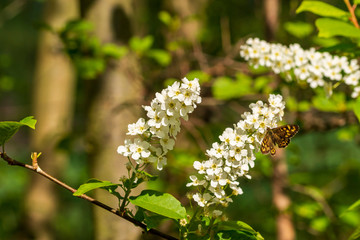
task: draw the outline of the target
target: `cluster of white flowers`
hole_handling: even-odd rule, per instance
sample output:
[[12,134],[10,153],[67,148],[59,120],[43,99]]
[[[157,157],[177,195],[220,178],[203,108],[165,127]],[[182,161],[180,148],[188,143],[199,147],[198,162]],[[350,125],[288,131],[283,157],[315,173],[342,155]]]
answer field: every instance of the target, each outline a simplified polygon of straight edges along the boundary
[[200,92],[200,87],[198,79],[190,81],[186,78],[183,78],[182,83],[177,82],[165,89],[163,89],[161,93],[156,93],[156,98],[152,100],[151,105],[142,107],[147,111],[148,121],[142,118],[141,118],[135,123],[128,125],[128,135],[137,135],[138,137],[133,140],[126,139],[124,144],[118,147],[117,152],[123,156],[130,157],[138,164],[148,163],[157,161],[157,169],[161,171],[163,167],[167,162],[166,153],[174,148],[176,136],[180,130],[180,117],[188,121],[188,114],[192,112],[201,101]]
[[255,38],[251,38],[247,40],[245,45],[241,46],[240,55],[254,67],[263,66],[271,68],[276,74],[285,73],[288,80],[292,80],[292,72],[298,81],[307,81],[311,88],[324,87],[331,95],[332,85],[333,83],[341,81],[348,85],[355,87],[352,95],[353,98],[359,97],[360,91],[360,87],[356,87],[359,85],[360,73],[360,68],[357,60],[355,59],[350,60],[346,57],[334,56],[326,52],[319,52],[312,48],[308,50],[303,50],[299,44],[292,44],[288,47],[278,44],[274,44]]
[[193,186],[201,186],[204,188],[199,188],[200,192],[194,194],[193,199],[202,207],[208,206],[219,203],[225,205],[232,201],[231,196],[235,195],[242,194],[242,190],[239,186],[238,178],[244,176],[250,178],[247,174],[250,168],[254,167],[254,161],[255,159],[254,152],[259,151],[261,143],[267,128],[272,128],[277,127],[277,123],[283,119],[285,104],[281,95],[269,95],[268,104],[261,101],[250,104],[251,112],[247,112],[242,115],[243,120],[239,121],[233,128],[228,128],[219,136],[221,143],[213,143],[212,148],[207,151],[208,160],[201,162],[195,161],[193,165],[194,167],[202,177],[198,180],[197,176],[190,176],[191,182],[187,184],[188,187]]

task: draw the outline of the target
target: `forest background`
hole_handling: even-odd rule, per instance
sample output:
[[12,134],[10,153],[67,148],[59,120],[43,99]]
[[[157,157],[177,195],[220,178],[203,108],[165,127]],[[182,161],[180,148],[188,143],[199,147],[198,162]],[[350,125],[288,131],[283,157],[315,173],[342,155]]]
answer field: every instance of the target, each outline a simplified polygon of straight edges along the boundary
[[[329,47],[347,41],[337,38],[319,38],[314,23],[316,16],[308,12],[295,14],[301,0],[240,1],[236,0],[165,1],[157,0],[97,0],[92,1],[56,0],[2,0],[0,6],[0,120],[19,120],[32,114],[38,121],[36,130],[20,131],[7,145],[6,151],[19,161],[28,162],[32,151],[42,152],[41,168],[75,188],[92,177],[115,182],[126,173],[124,158],[117,154],[116,148],[124,142],[128,125],[144,115],[140,105],[148,105],[154,94],[169,84],[184,77],[201,79],[203,102],[183,125],[175,150],[168,155],[168,164],[160,174],[155,168],[149,170],[160,177],[145,187],[173,194],[185,205],[190,204],[185,194],[191,190],[185,186],[194,170],[192,165],[195,160],[205,159],[205,152],[224,130],[240,120],[241,113],[248,111],[249,103],[267,99],[269,93],[282,93],[286,102],[285,123],[299,123],[301,130],[285,151],[281,151],[275,160],[259,153],[250,180],[242,181],[243,194],[234,198],[234,202],[225,210],[228,219],[245,221],[266,239],[275,239],[279,228],[283,228],[278,217],[283,215],[276,204],[278,198],[284,198],[289,207],[285,213],[298,239],[346,239],[360,223],[360,216],[353,212],[340,215],[359,198],[360,167],[359,128],[357,119],[349,106],[352,100],[348,91],[336,91],[329,99],[323,90],[287,82],[267,69],[252,69],[239,55],[240,47],[250,36],[283,44],[299,43],[303,48],[316,47]],[[142,231],[130,223],[73,196],[44,178],[26,170],[10,166],[0,160],[0,239],[137,239]],[[99,189],[92,196],[110,205],[116,202]],[[174,231],[172,222],[163,222],[159,229],[170,234]],[[346,11],[344,1],[328,1]]]

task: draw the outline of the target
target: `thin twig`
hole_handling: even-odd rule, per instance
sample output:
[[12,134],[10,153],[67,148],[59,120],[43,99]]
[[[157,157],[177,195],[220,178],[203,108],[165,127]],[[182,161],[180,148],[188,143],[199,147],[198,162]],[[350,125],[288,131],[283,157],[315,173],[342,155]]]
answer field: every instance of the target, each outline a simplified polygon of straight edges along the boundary
[[[141,222],[125,214],[125,212],[120,212],[120,211],[109,206],[90,197],[85,194],[80,195],[76,197],[86,200],[124,219],[145,230],[144,231],[161,237],[165,239],[173,240],[177,240],[177,238],[171,236],[159,231],[155,229],[146,230],[147,226]],[[45,177],[51,181],[57,184],[73,193],[75,193],[77,190],[71,187],[50,175],[42,170],[39,166],[37,162],[37,158],[38,154],[33,153],[33,166],[20,162],[10,157],[4,152],[0,152],[0,157],[4,160],[10,165],[23,167],[39,174]]]
[[355,14],[355,10],[357,5],[355,3],[352,7],[349,0],[344,0],[345,3],[351,15],[350,20],[354,25],[356,28],[360,28]]

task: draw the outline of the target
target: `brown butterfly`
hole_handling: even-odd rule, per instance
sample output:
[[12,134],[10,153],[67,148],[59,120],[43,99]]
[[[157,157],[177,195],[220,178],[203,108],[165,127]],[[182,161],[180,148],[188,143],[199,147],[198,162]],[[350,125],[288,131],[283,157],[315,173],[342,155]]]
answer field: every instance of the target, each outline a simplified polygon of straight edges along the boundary
[[299,126],[297,125],[285,125],[280,127],[272,128],[268,128],[264,137],[261,144],[261,151],[263,154],[267,154],[270,152],[271,155],[274,155],[276,152],[275,147],[277,144],[279,148],[284,148],[290,143],[290,139],[299,131]]

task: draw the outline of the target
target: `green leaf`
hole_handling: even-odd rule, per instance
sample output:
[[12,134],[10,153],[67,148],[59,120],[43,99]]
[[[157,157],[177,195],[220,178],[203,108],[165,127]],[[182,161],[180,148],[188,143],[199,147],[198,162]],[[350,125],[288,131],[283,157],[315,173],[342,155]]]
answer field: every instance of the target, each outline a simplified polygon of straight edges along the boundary
[[360,226],[358,226],[352,234],[348,239],[348,240],[352,240],[359,239],[360,237]]
[[35,125],[37,121],[38,120],[35,120],[33,116],[28,116],[30,117],[27,117],[18,122],[12,121],[6,121],[0,122],[0,146],[2,146],[18,131],[20,127],[25,126],[27,126],[33,129],[35,129]]
[[324,92],[320,89],[317,95],[312,98],[312,102],[313,106],[322,111],[333,112],[343,112],[347,110],[346,103],[346,97],[344,93],[340,92],[334,93],[331,97],[327,97]]
[[314,28],[310,23],[303,22],[297,21],[299,22],[286,22],[284,25],[285,30],[290,34],[298,38],[304,38],[308,36],[313,32]]
[[360,98],[357,98],[353,107],[353,110],[359,122],[360,122]]
[[105,44],[102,48],[103,52],[105,55],[105,56],[114,58],[118,59],[124,56],[128,53],[128,51],[127,47],[123,46],[119,46],[115,44],[109,43],[107,44]]
[[318,1],[303,1],[296,11],[297,14],[301,12],[308,11],[320,16],[327,17],[331,17],[341,19],[346,19],[351,15],[347,12],[324,2]]
[[193,78],[198,78],[200,84],[203,83],[210,81],[211,77],[208,73],[198,70],[194,70],[189,72],[186,74],[186,77],[190,80],[195,79]]
[[36,118],[35,120],[33,116],[29,116],[21,120],[20,121],[21,124],[29,127],[33,129],[35,129],[35,126],[37,121]]
[[[262,240],[263,238],[260,233],[256,232],[253,228],[244,222],[240,221],[227,221],[223,222],[219,222],[217,225],[217,228],[222,231],[235,231],[239,234],[240,233],[245,235],[249,238],[243,238],[246,239],[255,239]],[[241,238],[232,238],[235,239],[243,239]]]
[[152,216],[147,216],[149,215],[144,214],[144,223],[146,224],[147,230],[152,229],[150,228],[155,228],[159,226],[161,221],[165,220],[163,219],[168,219],[163,216],[159,215],[156,214]]
[[316,36],[312,38],[312,40],[314,44],[325,48],[328,47],[334,46],[338,44],[341,44],[341,42],[340,40],[335,38],[336,37],[330,38],[323,38]]
[[135,219],[141,222],[144,221],[145,217],[145,213],[143,208],[139,207],[139,209],[138,207],[135,215],[134,218]]
[[131,187],[132,189],[135,188],[142,183],[146,181],[155,181],[157,178],[157,176],[154,176],[144,171],[139,171],[138,169],[137,173],[138,172],[137,180],[135,181],[130,180],[132,179],[127,179],[123,180],[124,187],[128,189]]
[[138,206],[147,210],[169,218],[176,219],[181,219],[186,217],[186,210],[176,198],[171,195],[167,193],[162,193],[157,191],[151,190],[143,190],[139,196],[135,197],[130,197],[130,202],[137,206]]
[[360,199],[358,200],[349,207],[346,209],[347,210],[340,215],[342,216],[347,213],[352,211],[356,211],[356,210],[360,209]]
[[354,4],[360,4],[360,0],[354,0],[354,2],[353,0]]
[[338,20],[327,18],[319,18],[321,19],[317,19],[315,23],[319,31],[318,36],[327,38],[335,36],[341,36],[355,38],[360,38],[360,30],[348,23]]
[[248,76],[244,74],[237,74],[236,79],[236,80],[231,79],[233,78],[225,77],[227,76],[217,78],[212,87],[212,91],[215,98],[223,100],[240,97],[247,94],[251,93],[251,88],[252,82],[253,80]]
[[358,49],[357,44],[353,43],[346,42],[348,43],[340,43],[325,47],[324,47],[318,50],[322,52],[336,52],[349,53],[353,53]]
[[159,65],[164,66],[164,67],[169,65],[171,61],[171,55],[166,51],[159,49],[153,49],[148,51],[147,50],[146,56],[147,56],[155,60]]
[[170,25],[171,21],[172,23],[172,18],[170,14],[168,12],[164,11],[160,11],[158,15],[159,20],[162,22],[167,25]]
[[238,231],[230,230],[223,230],[217,232],[215,238],[217,240],[233,240],[237,239],[242,240],[261,240],[264,238],[257,238],[256,236],[252,235],[247,232]]
[[79,196],[85,193],[98,188],[101,188],[112,191],[113,189],[118,187],[118,184],[115,184],[109,181],[103,181],[95,179],[91,179],[86,183],[81,185],[73,195],[75,196]]
[[311,228],[319,232],[325,232],[330,223],[328,218],[326,217],[320,216],[322,217],[318,217],[311,219],[310,224]]
[[141,54],[150,49],[152,45],[154,40],[152,36],[151,37],[150,35],[143,38],[136,37],[132,37],[130,40],[129,45],[131,49],[140,54]]
[[257,92],[262,92],[266,91],[266,88],[267,90],[269,83],[273,80],[270,77],[266,76],[260,76],[256,78],[254,84],[254,90]]

